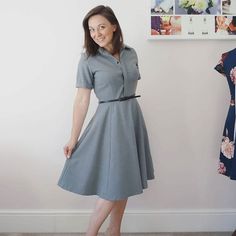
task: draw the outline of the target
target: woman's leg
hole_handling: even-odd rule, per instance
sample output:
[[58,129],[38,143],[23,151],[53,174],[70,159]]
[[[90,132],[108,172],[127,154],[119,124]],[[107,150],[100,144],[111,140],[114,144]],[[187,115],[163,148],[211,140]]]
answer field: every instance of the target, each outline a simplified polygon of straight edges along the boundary
[[110,220],[108,228],[106,231],[106,236],[120,236],[120,233],[121,223],[124,212],[127,202],[128,198],[124,200],[122,200],[116,201],[115,204],[112,209],[110,215]]
[[110,201],[100,198],[97,199],[95,207],[93,214],[91,216],[88,228],[86,234],[86,236],[97,236],[99,230],[102,224],[105,220],[111,211],[115,203],[115,201]]

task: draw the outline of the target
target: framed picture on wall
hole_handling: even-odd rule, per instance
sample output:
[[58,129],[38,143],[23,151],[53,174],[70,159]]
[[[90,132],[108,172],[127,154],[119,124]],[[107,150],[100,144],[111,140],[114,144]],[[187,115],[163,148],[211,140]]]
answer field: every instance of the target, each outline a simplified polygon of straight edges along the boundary
[[232,39],[236,40],[236,0],[148,0],[150,4],[149,7],[149,39]]

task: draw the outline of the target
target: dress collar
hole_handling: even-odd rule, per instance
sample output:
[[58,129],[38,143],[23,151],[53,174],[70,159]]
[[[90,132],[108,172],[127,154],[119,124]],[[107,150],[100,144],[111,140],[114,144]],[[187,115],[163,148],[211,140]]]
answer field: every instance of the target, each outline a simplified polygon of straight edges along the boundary
[[[99,47],[98,50],[99,53],[104,54],[110,54],[108,51],[101,47]],[[124,44],[121,49],[121,53],[123,50],[129,50],[132,48],[130,47],[129,46]]]

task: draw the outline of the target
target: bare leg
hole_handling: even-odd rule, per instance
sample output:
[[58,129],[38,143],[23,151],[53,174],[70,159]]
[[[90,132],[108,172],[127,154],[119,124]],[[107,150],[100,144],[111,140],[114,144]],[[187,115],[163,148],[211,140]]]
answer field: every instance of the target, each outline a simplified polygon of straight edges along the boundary
[[100,198],[97,199],[95,209],[91,216],[88,228],[86,234],[86,236],[97,236],[99,230],[102,224],[110,213],[112,209],[115,204],[115,201],[110,201]]
[[109,226],[105,233],[106,236],[120,236],[120,233],[121,223],[124,212],[127,202],[128,198],[124,200],[122,200],[116,201],[114,206],[113,206],[112,210],[110,214],[110,219]]

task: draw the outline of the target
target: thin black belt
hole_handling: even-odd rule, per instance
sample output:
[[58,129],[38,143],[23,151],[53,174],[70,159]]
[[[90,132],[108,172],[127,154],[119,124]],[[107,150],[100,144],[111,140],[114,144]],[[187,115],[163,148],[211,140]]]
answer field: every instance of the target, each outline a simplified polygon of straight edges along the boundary
[[121,97],[117,99],[108,100],[104,101],[99,101],[99,103],[116,102],[114,101],[123,101],[134,98],[139,97],[141,97],[141,95],[137,95],[133,94],[135,95]]

